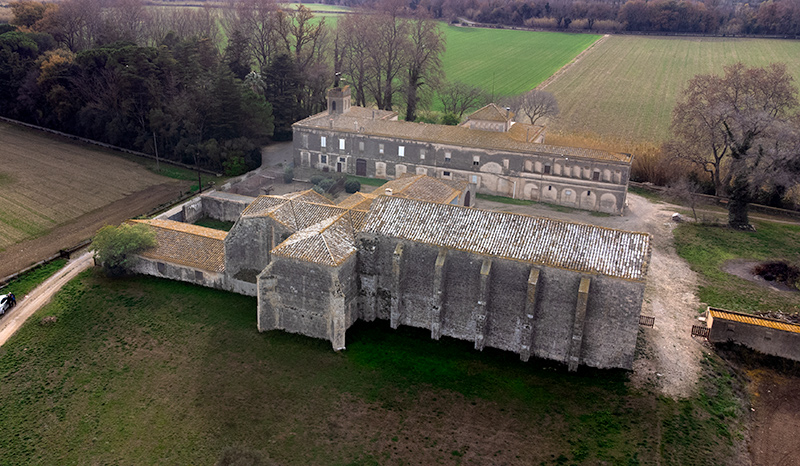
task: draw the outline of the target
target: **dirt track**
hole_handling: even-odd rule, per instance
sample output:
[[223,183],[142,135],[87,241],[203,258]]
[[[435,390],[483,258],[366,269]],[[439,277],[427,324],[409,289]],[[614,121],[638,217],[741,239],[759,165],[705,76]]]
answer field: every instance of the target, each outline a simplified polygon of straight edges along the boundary
[[13,274],[28,266],[55,254],[60,250],[74,246],[84,240],[92,237],[97,230],[108,224],[116,225],[130,218],[145,214],[154,208],[178,198],[181,192],[186,189],[186,182],[170,181],[141,190],[93,211],[89,212],[54,229],[44,236],[12,245],[0,254],[0,278]]

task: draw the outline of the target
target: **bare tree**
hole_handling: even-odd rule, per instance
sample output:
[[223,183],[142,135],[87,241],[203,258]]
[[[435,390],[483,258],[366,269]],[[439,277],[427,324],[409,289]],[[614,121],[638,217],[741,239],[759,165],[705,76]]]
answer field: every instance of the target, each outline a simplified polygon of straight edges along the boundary
[[747,207],[755,191],[769,184],[775,186],[795,183],[799,171],[798,118],[790,113],[798,105],[797,91],[784,64],[773,64],[765,68],[749,68],[740,63],[725,67],[725,75],[698,75],[692,78],[673,112],[672,129],[675,139],[666,145],[666,150],[674,157],[690,161],[708,173],[713,181],[717,195],[729,197],[729,225],[738,228],[748,228]]
[[530,91],[512,98],[508,99],[507,104],[516,114],[524,114],[529,120],[532,125],[535,125],[538,120],[545,118],[550,118],[559,114],[559,108],[556,99],[550,92],[534,89]]
[[352,86],[355,96],[355,105],[366,106],[367,84],[372,78],[373,70],[369,65],[368,50],[369,41],[373,40],[373,18],[369,15],[353,14],[346,15],[338,21],[337,30],[337,49],[341,55],[341,72],[347,76],[348,83]]
[[436,87],[442,75],[441,56],[445,48],[445,39],[436,22],[420,13],[410,24],[410,38],[407,71],[404,77],[404,86],[406,105],[406,120],[413,122],[416,118],[416,112],[421,90],[425,87],[430,88]]
[[[371,79],[366,82],[366,87],[375,100],[379,109],[392,110],[394,98],[398,91],[396,83],[407,62],[407,55],[409,51],[409,27],[408,20],[400,16],[398,9],[392,9],[384,13],[379,13],[371,16],[374,24],[374,35],[367,43],[367,52],[368,64],[371,69]],[[358,32],[364,34],[366,30]]]
[[485,90],[478,87],[459,82],[449,83],[441,87],[438,92],[438,97],[442,105],[445,112],[457,115],[459,119],[462,118],[464,113],[472,109],[478,108],[484,105],[488,100],[488,96]]
[[268,67],[272,60],[281,50],[279,30],[288,28],[286,26],[277,24],[281,21],[287,21],[288,17],[279,14],[279,8],[275,0],[230,0],[223,10],[223,26],[229,36],[233,30],[238,30],[245,36],[250,47],[250,52],[257,65],[257,69],[263,72]]

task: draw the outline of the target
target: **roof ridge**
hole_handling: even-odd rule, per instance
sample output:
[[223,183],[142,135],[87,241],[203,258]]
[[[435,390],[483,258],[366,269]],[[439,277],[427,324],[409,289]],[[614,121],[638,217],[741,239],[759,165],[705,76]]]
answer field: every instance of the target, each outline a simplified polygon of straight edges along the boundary
[[[161,228],[173,231],[178,231],[187,234],[199,237],[223,241],[225,238],[219,238],[214,236],[201,234],[197,232],[171,227],[171,224],[190,226],[196,229],[202,229],[210,232],[214,232],[219,235],[223,234],[226,238],[228,233],[220,230],[182,222],[178,222],[173,220],[159,219],[156,218],[152,219],[131,219],[127,221],[145,224],[152,227]],[[153,221],[166,222],[171,222],[170,224],[164,225],[150,223]]]

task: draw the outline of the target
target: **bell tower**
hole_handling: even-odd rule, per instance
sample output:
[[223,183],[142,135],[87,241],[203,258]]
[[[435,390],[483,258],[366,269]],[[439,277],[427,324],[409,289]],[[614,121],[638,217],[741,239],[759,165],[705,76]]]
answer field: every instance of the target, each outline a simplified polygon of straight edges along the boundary
[[351,99],[351,91],[349,85],[342,87],[334,87],[329,90],[327,94],[328,112],[329,115],[339,114],[343,114],[349,111]]

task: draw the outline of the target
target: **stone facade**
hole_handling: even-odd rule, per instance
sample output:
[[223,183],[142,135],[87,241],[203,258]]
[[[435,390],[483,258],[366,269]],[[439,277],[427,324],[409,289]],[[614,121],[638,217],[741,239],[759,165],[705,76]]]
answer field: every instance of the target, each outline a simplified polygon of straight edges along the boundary
[[[543,145],[543,128],[510,121],[512,116],[492,105],[475,112],[466,123],[458,127],[397,121],[397,113],[349,106],[349,88],[337,88],[329,94],[329,110],[293,124],[293,149],[295,165],[377,178],[393,179],[408,173],[423,174],[438,178],[467,181],[476,185],[479,192],[552,203],[588,210],[622,214],[624,209],[632,159],[632,155],[579,148]],[[334,104],[343,111],[330,111]]]
[[[510,213],[485,211],[462,206],[468,184],[412,176],[390,182],[393,195],[358,193],[336,205],[312,191],[280,196],[258,196],[242,212],[230,233],[164,220],[141,221],[156,228],[159,246],[140,254],[138,272],[258,296],[257,321],[260,332],[277,329],[329,340],[336,351],[346,347],[346,330],[357,320],[387,319],[393,328],[404,325],[429,329],[434,340],[444,336],[472,341],[477,349],[492,347],[518,353],[523,361],[535,356],[562,362],[574,371],[579,366],[631,369],[650,254],[649,235]],[[438,202],[417,200],[426,196]],[[228,212],[227,206],[213,211]]]

